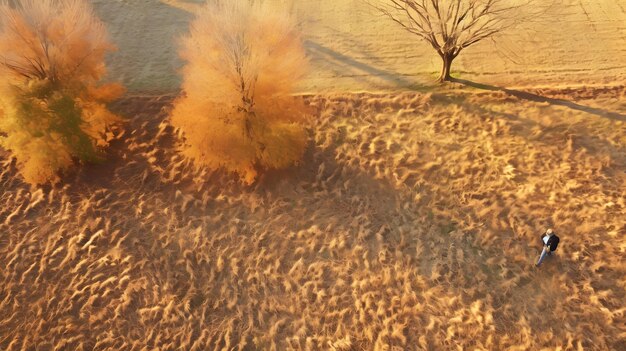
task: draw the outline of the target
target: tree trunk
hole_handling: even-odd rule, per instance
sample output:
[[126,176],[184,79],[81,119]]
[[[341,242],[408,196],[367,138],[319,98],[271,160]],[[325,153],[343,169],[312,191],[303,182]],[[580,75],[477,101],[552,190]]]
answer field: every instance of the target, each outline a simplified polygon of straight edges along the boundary
[[451,79],[450,75],[451,65],[454,59],[454,57],[450,54],[446,53],[446,54],[441,55],[443,65],[440,77],[438,78],[438,82],[442,83],[446,81],[450,81]]

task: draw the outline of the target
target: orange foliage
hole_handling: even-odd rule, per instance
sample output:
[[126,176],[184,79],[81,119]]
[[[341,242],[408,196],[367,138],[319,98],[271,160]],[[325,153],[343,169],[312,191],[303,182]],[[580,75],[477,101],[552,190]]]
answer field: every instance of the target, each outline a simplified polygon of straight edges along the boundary
[[108,145],[104,135],[109,126],[120,120],[108,110],[105,104],[120,96],[124,89],[118,84],[96,85],[106,72],[103,56],[114,48],[107,38],[105,26],[96,16],[85,0],[22,0],[12,6],[5,2],[0,5],[0,113],[0,145],[10,151],[17,159],[20,171],[27,182],[34,184],[59,181],[58,173],[71,167],[75,161],[95,161],[101,159],[102,147]]
[[181,55],[187,62],[184,71],[183,96],[176,101],[172,114],[172,124],[183,132],[185,139],[184,154],[193,160],[199,166],[206,166],[213,169],[222,168],[239,174],[248,184],[255,180],[259,169],[288,167],[300,160],[306,145],[306,136],[302,123],[306,115],[303,101],[291,96],[295,85],[303,75],[307,61],[300,36],[290,15],[266,4],[244,0],[209,3],[198,12],[190,27],[190,32],[183,40]]

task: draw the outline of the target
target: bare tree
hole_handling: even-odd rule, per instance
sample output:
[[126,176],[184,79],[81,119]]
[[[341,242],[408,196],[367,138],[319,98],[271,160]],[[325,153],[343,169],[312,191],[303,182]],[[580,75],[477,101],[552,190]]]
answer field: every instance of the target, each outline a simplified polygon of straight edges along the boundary
[[517,10],[527,5],[531,0],[512,1],[508,0],[364,0],[409,32],[416,35],[426,41],[437,51],[443,62],[441,74],[438,80],[440,82],[449,81],[451,65],[455,58],[466,48],[485,39],[490,38],[518,22],[520,18],[516,18]]

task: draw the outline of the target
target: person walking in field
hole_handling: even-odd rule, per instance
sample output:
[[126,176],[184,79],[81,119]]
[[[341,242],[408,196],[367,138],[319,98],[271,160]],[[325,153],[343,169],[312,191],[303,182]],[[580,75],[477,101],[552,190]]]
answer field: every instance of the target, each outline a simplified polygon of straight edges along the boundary
[[543,245],[543,249],[538,260],[536,264],[537,267],[540,266],[545,257],[552,254],[552,252],[556,250],[560,240],[558,236],[554,233],[552,229],[547,229],[545,233],[541,238]]

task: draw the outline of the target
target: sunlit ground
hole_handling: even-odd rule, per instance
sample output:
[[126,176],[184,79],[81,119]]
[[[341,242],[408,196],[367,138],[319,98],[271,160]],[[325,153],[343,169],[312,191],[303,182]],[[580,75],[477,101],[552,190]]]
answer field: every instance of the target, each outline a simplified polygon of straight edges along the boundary
[[[192,172],[172,149],[172,131],[163,119],[171,98],[128,98],[114,108],[131,119],[125,134],[115,143],[111,162],[70,177],[63,189],[28,191],[7,163],[2,174],[0,265],[1,349],[6,350],[35,347],[39,349],[208,349],[246,345],[250,349],[428,349],[476,348],[481,349],[623,349],[624,345],[624,217],[626,145],[624,89],[543,91],[547,103],[455,85],[461,89],[447,89],[430,94],[350,94],[306,97],[317,112],[311,132],[314,140],[301,167],[264,176],[255,187],[242,187],[225,175],[196,174],[205,182],[195,186]],[[532,266],[539,252],[539,233],[550,224],[562,238],[558,252],[539,269]],[[577,102],[568,106],[558,105],[563,97]]]
[[[370,17],[357,1],[298,1],[294,8],[301,17],[312,70],[300,89],[314,113],[308,132],[312,141],[301,164],[285,171],[265,173],[253,186],[242,186],[230,175],[195,171],[176,151],[177,134],[167,118],[180,84],[176,42],[168,39],[185,32],[196,1],[92,1],[120,50],[108,58],[112,80],[122,80],[131,92],[110,107],[129,122],[117,131],[106,163],[78,168],[55,187],[32,188],[24,184],[7,152],[0,153],[0,350],[211,350],[215,349],[270,350],[626,350],[626,221],[626,91],[624,80],[626,14],[620,3],[596,0],[568,1],[560,20],[524,36],[512,61],[496,53],[489,42],[469,50],[455,62],[453,75],[462,79],[441,87],[432,84],[440,65],[432,51],[375,17]],[[556,254],[536,269],[541,233],[550,225],[562,239]],[[516,45],[504,40],[504,53]]]
[[[454,61],[452,74],[476,81],[511,87],[612,85],[626,80],[626,5],[619,1],[593,0],[557,0],[562,4],[545,15],[504,34],[495,41],[488,40],[467,49]],[[305,92],[376,91],[401,88],[431,86],[441,69],[440,59],[429,44],[404,31],[376,13],[361,0],[266,0],[294,10],[300,21],[308,54],[311,59],[311,73],[302,83],[301,90]],[[194,10],[201,4],[201,0],[141,0],[125,1],[91,0],[98,14],[107,24],[112,38],[120,49],[108,61],[112,78],[122,81],[132,91],[144,91],[170,92],[177,89],[180,83],[179,72],[182,63],[177,54],[178,43],[174,38],[186,32]]]

